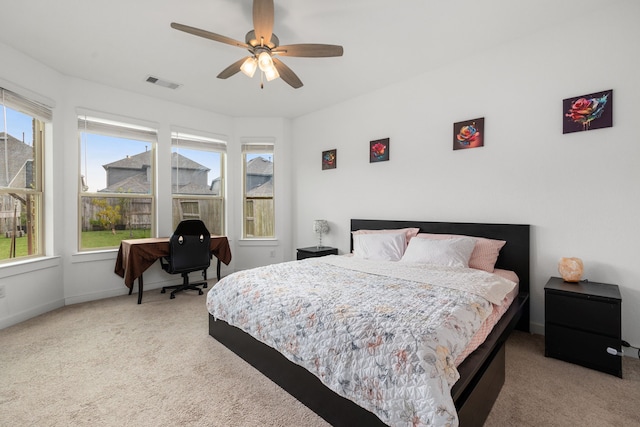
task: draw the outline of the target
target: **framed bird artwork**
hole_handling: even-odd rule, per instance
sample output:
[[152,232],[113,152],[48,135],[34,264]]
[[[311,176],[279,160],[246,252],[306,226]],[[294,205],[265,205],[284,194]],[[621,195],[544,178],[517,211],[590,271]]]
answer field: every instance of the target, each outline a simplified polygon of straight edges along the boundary
[[605,91],[569,98],[563,100],[563,134],[597,129],[609,127],[613,127],[612,118],[613,90],[607,90]]

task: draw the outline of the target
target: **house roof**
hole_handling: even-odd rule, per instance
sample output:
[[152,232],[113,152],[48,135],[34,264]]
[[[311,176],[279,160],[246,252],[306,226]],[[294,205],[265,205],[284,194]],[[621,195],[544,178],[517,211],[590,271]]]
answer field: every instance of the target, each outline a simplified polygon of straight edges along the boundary
[[[149,183],[145,172],[140,173],[118,182],[99,191],[100,192],[123,192],[139,194],[148,194],[150,189]],[[216,194],[209,186],[190,183],[179,187],[179,194],[205,195],[214,195]]]
[[[105,169],[111,168],[130,169],[143,169],[149,167],[151,163],[151,151],[147,151],[131,156],[127,155],[125,158],[103,165]],[[171,159],[172,169],[177,167],[181,169],[196,170],[209,171],[210,169],[203,165],[178,153],[172,153]]]
[[256,187],[249,190],[246,194],[248,197],[267,196],[273,196],[273,179],[270,180]]
[[133,169],[141,169],[149,167],[151,163],[151,151],[147,151],[131,156],[127,155],[125,158],[118,160],[114,162],[103,165],[104,169],[112,168]]
[[146,172],[142,172],[135,175],[129,177],[111,185],[99,191],[100,192],[120,192],[140,194],[148,194],[150,191],[150,185],[147,179]]
[[248,175],[271,176],[273,175],[273,162],[267,160],[262,157],[257,157],[248,161],[246,170]]
[[216,195],[217,193],[213,191],[209,186],[205,186],[192,183],[190,183],[183,186],[179,186],[179,194],[194,195]]
[[210,169],[203,165],[197,162],[178,153],[173,152],[171,160],[172,168],[176,168],[185,169],[195,170],[210,171]]

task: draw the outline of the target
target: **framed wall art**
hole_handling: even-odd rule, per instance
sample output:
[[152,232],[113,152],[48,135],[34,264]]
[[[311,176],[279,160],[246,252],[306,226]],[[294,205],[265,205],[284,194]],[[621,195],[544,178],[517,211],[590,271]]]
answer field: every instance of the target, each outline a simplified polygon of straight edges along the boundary
[[322,170],[333,169],[335,169],[337,165],[337,149],[333,149],[331,150],[323,151],[322,154]]
[[484,146],[484,117],[475,119],[454,123],[453,128],[453,149],[456,150],[480,147]]
[[612,118],[613,90],[607,90],[605,91],[569,98],[563,100],[563,134],[612,127]]
[[388,138],[370,141],[369,148],[369,155],[370,163],[380,162],[389,160],[390,150],[390,141],[389,137]]

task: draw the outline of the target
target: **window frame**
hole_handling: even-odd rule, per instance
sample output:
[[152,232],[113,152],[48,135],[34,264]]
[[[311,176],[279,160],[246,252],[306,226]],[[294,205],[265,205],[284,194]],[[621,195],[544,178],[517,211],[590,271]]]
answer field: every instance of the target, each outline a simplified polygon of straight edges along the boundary
[[[198,203],[198,207],[200,201],[220,201],[221,221],[219,225],[221,235],[226,235],[227,214],[226,183],[226,168],[227,142],[221,138],[207,135],[201,132],[183,131],[175,129],[171,133],[171,157],[172,159],[175,147],[178,153],[181,147],[188,150],[195,150],[216,153],[220,155],[220,195],[215,195],[180,193],[174,192],[173,171],[171,169],[171,202],[172,204],[171,217],[174,230],[180,220],[175,218],[175,203]],[[211,231],[215,233],[216,229],[214,227]],[[170,168],[173,168],[172,160]],[[212,226],[209,223],[208,228]],[[207,224],[207,220],[203,221]]]
[[[241,231],[242,239],[248,241],[277,240],[276,225],[276,205],[275,172],[275,143],[271,141],[261,140],[253,142],[247,141],[241,143],[242,173],[242,222]],[[251,154],[268,154],[271,156],[272,172],[271,176],[273,191],[271,196],[254,196],[250,197],[250,201],[259,200],[266,200],[271,199],[273,214],[271,226],[273,233],[269,236],[256,236],[247,234],[248,229],[247,220],[248,201],[247,192],[247,155]],[[255,209],[254,203],[251,203],[252,209]]]
[[[27,248],[36,246],[32,253],[17,257],[14,251],[12,258],[0,259],[0,264],[7,264],[15,261],[42,257],[46,255],[44,226],[46,210],[44,203],[45,197],[45,181],[44,177],[45,169],[44,160],[45,142],[52,137],[52,107],[38,102],[0,86],[0,105],[2,109],[2,122],[4,126],[3,137],[0,137],[0,146],[3,141],[7,141],[10,135],[6,118],[6,107],[31,118],[33,134],[32,140],[34,153],[33,160],[36,167],[32,169],[32,174],[35,174],[31,182],[34,188],[0,187],[0,197],[10,196],[14,199],[21,198],[16,196],[23,195],[24,208],[28,210],[31,204],[35,205],[36,217],[31,223],[27,222],[26,226],[32,229],[27,231]],[[5,162],[9,160],[7,155]]]
[[[140,124],[138,120],[120,117],[114,118],[100,113],[86,112],[78,112],[77,117],[78,127],[77,131],[79,148],[78,153],[79,158],[78,165],[78,195],[77,244],[78,252],[83,253],[117,249],[119,244],[112,246],[82,247],[82,234],[84,225],[83,206],[83,199],[119,199],[123,205],[133,200],[147,200],[150,207],[148,212],[149,218],[149,235],[137,238],[156,237],[157,221],[156,209],[157,165],[158,130],[150,124]],[[83,186],[82,155],[85,141],[83,137],[84,133],[136,141],[150,144],[150,162],[149,193],[139,193],[84,191]]]

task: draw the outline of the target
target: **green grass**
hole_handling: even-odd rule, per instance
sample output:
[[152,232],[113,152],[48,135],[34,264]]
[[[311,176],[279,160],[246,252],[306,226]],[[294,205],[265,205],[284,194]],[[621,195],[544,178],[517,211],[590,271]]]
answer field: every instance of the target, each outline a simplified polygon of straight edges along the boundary
[[90,231],[82,232],[81,240],[82,244],[82,249],[102,248],[111,247],[119,247],[121,240],[144,238],[150,237],[150,230],[139,229],[137,230],[117,230],[114,235],[110,230],[96,231]]
[[[4,235],[0,235],[0,260],[9,259],[10,252],[12,239],[4,237]],[[19,257],[25,256],[28,254],[27,245],[27,237],[17,237],[16,240],[16,255]]]
[[[82,232],[81,238],[82,244],[82,249],[108,248],[119,247],[121,240],[143,238],[150,237],[150,230],[144,230],[117,230],[115,235],[110,230],[98,231],[92,231]],[[9,259],[12,239],[0,235],[0,260],[5,260]],[[27,237],[18,237],[16,240],[16,257],[23,257],[28,255],[27,244]]]

